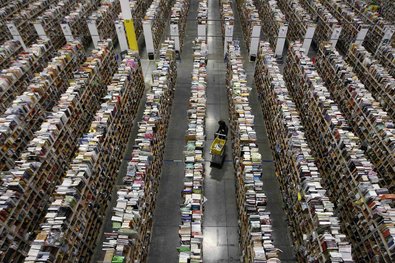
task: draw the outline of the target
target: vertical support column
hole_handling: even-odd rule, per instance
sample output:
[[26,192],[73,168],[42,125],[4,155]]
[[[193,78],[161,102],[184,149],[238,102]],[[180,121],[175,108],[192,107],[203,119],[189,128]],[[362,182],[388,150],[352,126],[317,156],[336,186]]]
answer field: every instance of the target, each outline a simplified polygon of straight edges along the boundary
[[198,24],[198,37],[199,39],[203,39],[206,40],[207,38],[207,24]]
[[93,43],[95,48],[98,48],[98,42],[101,40],[99,34],[97,27],[96,20],[88,20],[87,22],[88,26],[91,36]]
[[65,37],[66,41],[74,41],[74,37],[73,36],[72,31],[68,23],[62,23],[61,26],[61,28]]
[[228,42],[232,42],[233,40],[234,25],[227,25],[225,22],[224,29],[225,29],[224,32],[225,36],[224,37],[224,55],[227,51],[227,46]]
[[21,44],[24,50],[27,50],[27,48],[14,22],[13,21],[11,22],[7,22],[6,24],[14,40],[18,40]]
[[152,21],[150,20],[144,20],[143,23],[143,28],[145,41],[146,49],[148,56],[149,60],[154,60],[155,51],[154,46],[152,31]]
[[261,27],[260,25],[255,25],[252,30],[250,40],[251,38],[249,50],[250,54],[250,61],[255,61],[258,53],[259,43],[260,39]]
[[342,26],[338,25],[334,25],[333,28],[332,34],[330,38],[330,42],[331,42],[333,48],[335,48],[339,38],[342,30]]
[[390,44],[394,33],[394,28],[389,26],[386,26],[384,29],[384,35],[378,47],[377,46],[376,55],[382,46],[384,46]]
[[34,22],[33,25],[38,35],[41,39],[48,39],[48,37],[46,33],[44,28],[40,22]]
[[175,51],[179,53],[180,51],[180,44],[179,33],[179,29],[178,24],[170,24],[170,39],[174,40],[175,44]]
[[306,53],[307,54],[308,54],[312,41],[315,32],[316,26],[317,25],[308,25],[304,39],[302,48],[303,47]]
[[134,25],[131,8],[130,9],[130,4],[129,0],[120,0],[122,14],[124,26],[124,30],[126,31],[126,35],[129,49],[136,51],[138,51],[138,40],[135,31]]
[[278,58],[282,58],[282,56],[285,44],[287,32],[288,30],[288,26],[289,25],[285,24],[281,26],[280,26],[277,39],[275,51],[275,56]]
[[367,25],[361,25],[360,29],[357,35],[354,43],[357,44],[362,44],[368,32],[369,28]]
[[114,21],[116,31],[120,47],[121,52],[123,52],[128,50],[128,43],[126,37],[125,30],[124,26],[123,21],[115,20],[117,21]]

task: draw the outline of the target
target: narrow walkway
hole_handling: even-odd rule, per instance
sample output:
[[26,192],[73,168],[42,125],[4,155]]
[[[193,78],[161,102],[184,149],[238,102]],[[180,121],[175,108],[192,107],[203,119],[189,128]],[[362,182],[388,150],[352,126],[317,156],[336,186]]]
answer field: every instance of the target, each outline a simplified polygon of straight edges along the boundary
[[[235,187],[235,175],[233,167],[231,143],[228,140],[225,161],[222,169],[215,168],[211,168],[209,163],[206,163],[205,196],[208,199],[205,205],[203,230],[204,236],[203,254],[205,263],[232,262],[240,262],[240,254],[238,232],[238,216],[236,204]],[[208,40],[209,53],[208,68],[207,108],[206,129],[207,139],[205,151],[205,156],[206,160],[210,159],[209,147],[213,141],[214,135],[218,127],[217,122],[222,119],[229,125],[228,106],[226,84],[226,66],[224,62],[224,52],[222,39],[219,3],[219,0],[209,0],[209,13]]]
[[[191,1],[186,28],[186,35],[184,41],[184,46],[181,55],[182,60],[177,64],[177,77],[172,112],[169,125],[167,141],[166,142],[160,185],[154,214],[153,227],[151,238],[151,244],[149,250],[148,263],[178,262],[178,253],[176,249],[180,244],[178,229],[181,222],[180,206],[181,200],[181,192],[183,188],[184,172],[184,155],[183,151],[185,146],[185,134],[187,127],[187,113],[191,84],[191,74],[193,66],[192,52],[192,41],[197,37],[197,25],[195,21],[197,14],[198,1]],[[166,35],[170,34],[167,29]]]
[[258,99],[254,81],[255,62],[249,62],[249,55],[244,41],[237,7],[235,1],[234,2],[235,24],[234,39],[239,40],[244,61],[244,67],[246,71],[248,79],[248,85],[253,87],[249,99],[253,114],[255,115],[255,129],[257,133],[257,142],[263,162],[262,171],[263,169],[263,175],[262,179],[263,183],[263,188],[268,198],[267,210],[271,212],[271,216],[273,228],[273,236],[275,246],[283,251],[280,255],[281,262],[285,263],[296,262],[295,255],[293,249],[292,242],[286,219],[286,215],[283,209],[283,202],[279,184],[275,174],[275,170],[270,147],[264,122],[261,106]]

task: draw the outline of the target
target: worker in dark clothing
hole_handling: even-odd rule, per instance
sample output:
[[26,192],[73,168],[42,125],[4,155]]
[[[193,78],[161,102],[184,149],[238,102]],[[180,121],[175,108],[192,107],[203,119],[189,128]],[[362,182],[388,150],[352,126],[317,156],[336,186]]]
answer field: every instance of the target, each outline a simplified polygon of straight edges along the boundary
[[[218,121],[219,127],[217,131],[215,136],[217,137],[218,136],[222,139],[226,139],[226,137],[228,133],[228,128],[226,124],[223,120],[219,120],[221,121]],[[219,134],[221,135],[218,135]]]

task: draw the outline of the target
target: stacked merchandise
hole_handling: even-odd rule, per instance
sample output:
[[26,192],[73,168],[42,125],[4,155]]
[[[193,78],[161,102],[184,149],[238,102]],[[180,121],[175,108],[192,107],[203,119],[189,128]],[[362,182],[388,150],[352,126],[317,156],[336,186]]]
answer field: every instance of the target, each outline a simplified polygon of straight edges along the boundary
[[89,47],[87,46],[91,43],[91,39],[88,27],[86,21],[92,12],[97,6],[91,1],[87,0],[82,3],[78,3],[78,5],[75,9],[62,19],[62,26],[66,23],[69,27],[72,35],[74,39],[78,39],[82,43],[84,47]]
[[102,0],[99,8],[95,11],[88,17],[88,21],[95,21],[99,39],[101,40],[110,39],[114,41],[117,40],[117,36],[115,27],[114,22],[118,16],[121,11],[120,1],[118,0],[115,1],[111,0]]
[[191,96],[189,100],[188,119],[188,128],[186,134],[185,161],[185,169],[184,188],[182,192],[183,202],[180,207],[182,223],[179,228],[179,233],[181,240],[181,245],[178,249],[180,253],[179,258],[179,263],[196,262],[203,262],[203,253],[202,249],[203,243],[203,208],[204,198],[203,194],[204,186],[203,187],[205,172],[204,165],[205,129],[205,124],[207,100],[206,99],[207,77],[207,68],[205,62],[207,58],[203,47],[207,43],[203,40],[196,40],[194,43],[193,66],[192,77]]
[[364,26],[363,20],[355,13],[353,9],[349,6],[342,0],[317,0],[322,3],[337,20],[341,23],[342,27],[342,31],[336,46],[342,54],[346,54],[351,44],[354,43],[359,32]]
[[154,211],[159,184],[168,124],[170,117],[176,77],[176,70],[174,42],[167,40],[160,49],[160,60],[156,62],[157,67],[152,74],[152,85],[146,96],[145,108],[142,119],[138,124],[138,132],[131,158],[128,164],[126,175],[123,179],[123,185],[118,186],[117,193],[117,203],[113,210],[112,223],[113,233],[104,233],[105,239],[103,244],[104,258],[103,262],[122,262],[127,263],[146,262],[152,226],[152,215]]
[[375,54],[375,58],[380,61],[383,66],[387,69],[389,74],[393,77],[395,78],[395,49],[393,48],[389,45],[385,46],[383,46],[378,49]]
[[242,262],[269,262],[278,260],[278,249],[274,248],[272,233],[272,224],[269,211],[266,211],[267,197],[263,191],[262,172],[262,159],[258,149],[256,134],[254,127],[254,116],[251,111],[249,96],[251,88],[247,86],[247,77],[244,69],[239,46],[236,44],[228,44],[227,85],[229,109],[234,167],[236,179],[236,189],[237,203],[239,215],[239,234],[240,246],[242,253]]
[[53,47],[50,40],[44,40],[38,39],[36,43],[31,46],[27,51],[19,54],[14,62],[7,69],[1,70],[0,75],[0,114],[3,114],[8,107],[9,107],[14,99],[25,91],[35,73],[42,71],[54,54],[56,50]]
[[262,29],[266,37],[269,41],[272,47],[275,48],[276,46],[280,30],[280,27],[287,25],[287,21],[285,15],[283,14],[278,6],[277,0],[254,0],[255,3],[259,11],[260,17],[263,24]]
[[261,22],[260,20],[258,11],[253,2],[253,0],[246,0],[244,1],[237,1],[238,10],[240,15],[240,19],[243,31],[244,39],[246,43],[247,48],[249,49],[250,47],[252,31],[254,26],[261,26]]
[[297,253],[298,261],[319,262],[352,262],[351,246],[346,240],[346,236],[340,232],[339,220],[334,214],[334,205],[329,199],[325,190],[321,184],[322,178],[315,164],[315,158],[311,156],[311,150],[308,145],[298,111],[289,94],[274,55],[268,44],[262,42],[255,73],[255,82],[260,98],[275,164],[277,178],[280,182],[281,189]]
[[225,30],[226,26],[234,26],[234,16],[232,8],[232,1],[230,0],[220,0],[220,4],[221,22],[221,26],[222,36],[224,40],[225,34]]
[[328,9],[317,0],[299,0],[301,4],[312,16],[313,20],[317,22],[317,27],[313,39],[317,46],[324,41],[330,41],[335,29],[340,29],[340,24],[336,18],[328,11]]
[[281,9],[285,15],[289,24],[289,28],[287,34],[287,40],[289,41],[304,40],[308,27],[312,26],[314,27],[316,26],[315,21],[312,17],[302,6],[299,0],[278,0],[278,4]]
[[395,80],[381,64],[374,58],[372,54],[367,51],[362,45],[353,44],[349,51],[347,55],[346,61],[352,66],[354,71],[367,89],[371,92],[374,97],[380,104],[383,109],[388,112],[389,116],[395,121]]
[[26,151],[22,155],[15,168],[10,171],[1,173],[0,204],[0,250],[5,252],[0,255],[0,261],[4,261],[6,256],[8,262],[20,262],[26,255],[32,235],[39,227],[38,223],[42,221],[51,195],[63,177],[79,143],[79,137],[85,132],[99,107],[102,98],[106,91],[106,85],[110,83],[113,72],[116,67],[116,62],[112,42],[101,42],[99,48],[92,51],[92,55],[87,60],[74,74],[74,80],[70,82],[70,86],[61,97],[59,102],[47,116],[40,129],[34,134],[34,138],[29,144]]
[[[137,54],[130,52],[125,56],[107,89],[107,95],[103,98],[100,109],[95,116],[88,133],[84,134],[80,140],[79,149],[68,170],[65,177],[52,196],[52,200],[45,217],[45,222],[41,224],[41,230],[33,242],[25,262],[30,263],[46,261],[47,262],[91,262],[97,239],[103,222],[102,218],[105,214],[108,203],[108,199],[113,189],[119,166],[123,157],[126,146],[145,86],[140,62]],[[126,238],[129,233],[125,232]]]
[[7,18],[7,22],[13,22],[15,27],[18,31],[21,38],[26,46],[31,45],[37,38],[37,34],[32,22],[33,22],[35,18],[42,14],[45,11],[53,4],[54,4],[59,0],[38,0],[28,5],[28,6]]
[[4,69],[10,66],[12,62],[22,50],[22,47],[19,41],[15,40],[8,40],[1,46],[0,47],[0,70]]
[[159,47],[161,40],[163,32],[167,24],[168,17],[172,4],[173,0],[154,0],[151,5],[148,9],[146,13],[144,18],[143,23],[151,23],[151,29],[153,37],[153,45],[156,50]]
[[198,25],[207,25],[208,13],[208,0],[199,0],[198,12],[197,17]]
[[[347,2],[360,16],[366,23],[372,25],[363,43],[364,47],[370,52],[375,52],[381,45],[382,40],[385,34],[386,28],[387,26],[392,27],[393,32],[395,29],[393,22],[384,19],[379,12],[378,6],[372,3],[372,0],[354,0]],[[382,44],[390,44],[395,42],[395,34],[393,34],[391,39],[386,43]]]
[[384,18],[393,23],[394,21],[395,23],[395,2],[392,0],[382,0],[381,3],[381,12]]
[[178,34],[180,43],[180,50],[182,50],[184,37],[185,35],[186,21],[190,5],[190,0],[176,0],[176,1],[174,5],[171,9],[170,22],[170,24],[178,25],[178,30],[179,30]]
[[10,17],[15,13],[22,9],[29,4],[29,0],[13,0],[8,3],[0,8],[0,44],[2,44],[7,40],[11,39],[12,37],[6,25],[6,20]]
[[353,257],[356,262],[393,262],[393,255],[395,247],[393,234],[395,230],[394,221],[394,195],[389,193],[388,189],[379,187],[379,179],[374,171],[374,167],[366,158],[360,146],[360,142],[347,123],[323,82],[310,59],[306,55],[301,43],[295,42],[289,49],[284,77],[289,91],[293,98],[299,111],[304,113],[300,116],[305,129],[305,134],[323,181],[322,182],[330,199],[335,204],[335,212],[339,217],[342,229],[352,244]]
[[393,121],[369,92],[359,80],[350,67],[339,54],[336,50],[326,43],[321,43],[317,58],[317,70],[324,81],[333,98],[336,100],[351,127],[356,135],[360,138],[366,154],[374,165],[379,176],[381,186],[387,188],[392,192],[395,188],[395,126]]
[[34,23],[37,23],[41,25],[46,37],[50,39],[55,49],[57,49],[66,44],[66,41],[63,34],[61,33],[61,29],[60,24],[62,19],[72,11],[75,7],[77,1],[69,0],[62,0],[55,5],[50,8],[43,13],[34,20]]
[[54,58],[42,72],[31,80],[30,84],[25,92],[14,100],[11,105],[0,118],[0,145],[1,143],[0,156],[1,161],[0,168],[1,171],[12,169],[15,165],[15,161],[19,158],[20,153],[26,149],[26,147],[32,138],[34,133],[41,125],[45,118],[46,113],[52,110],[52,108],[57,102],[63,92],[65,92],[69,84],[68,80],[73,78],[73,73],[80,65],[84,59],[84,51],[82,45],[76,41],[67,44],[57,52],[58,56]]

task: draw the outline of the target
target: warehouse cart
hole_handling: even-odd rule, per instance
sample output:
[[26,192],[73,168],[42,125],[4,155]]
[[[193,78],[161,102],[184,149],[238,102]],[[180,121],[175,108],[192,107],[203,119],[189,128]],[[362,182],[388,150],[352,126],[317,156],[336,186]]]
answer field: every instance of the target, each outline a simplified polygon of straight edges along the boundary
[[210,162],[211,166],[216,165],[220,167],[222,167],[225,155],[226,135],[216,133],[215,139],[211,145],[210,150],[211,156],[212,154],[211,160]]

